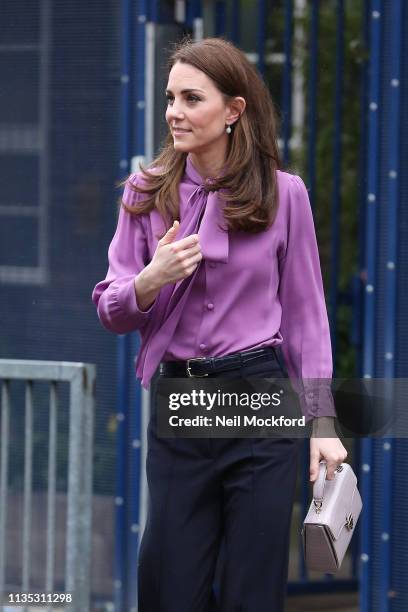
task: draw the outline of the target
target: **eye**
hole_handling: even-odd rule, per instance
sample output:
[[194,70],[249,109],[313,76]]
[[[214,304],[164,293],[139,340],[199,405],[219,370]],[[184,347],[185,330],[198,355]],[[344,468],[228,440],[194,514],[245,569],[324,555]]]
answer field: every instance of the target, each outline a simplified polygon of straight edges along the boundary
[[[188,94],[187,98],[188,102],[190,102],[195,103],[201,101],[201,100],[202,99],[197,96],[192,94]],[[168,104],[171,104],[174,100],[174,96],[173,96],[170,94],[166,94],[166,97],[165,95]]]

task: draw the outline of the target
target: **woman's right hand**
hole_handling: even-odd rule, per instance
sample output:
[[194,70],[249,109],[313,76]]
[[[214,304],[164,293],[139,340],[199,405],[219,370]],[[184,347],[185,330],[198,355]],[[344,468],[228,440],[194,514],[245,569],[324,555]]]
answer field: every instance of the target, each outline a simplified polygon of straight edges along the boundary
[[176,240],[177,233],[179,229],[179,221],[174,221],[173,225],[159,241],[153,257],[149,265],[148,264],[150,274],[155,277],[157,282],[160,287],[170,283],[174,283],[191,275],[197,267],[202,259],[201,249],[198,234],[193,234],[180,240]]
[[174,221],[173,225],[158,243],[155,253],[151,261],[134,279],[134,283],[137,305],[141,311],[147,311],[155,300],[162,286],[185,278],[192,274],[199,264],[202,258],[198,235],[194,234],[177,241],[175,240],[179,227],[179,221]]

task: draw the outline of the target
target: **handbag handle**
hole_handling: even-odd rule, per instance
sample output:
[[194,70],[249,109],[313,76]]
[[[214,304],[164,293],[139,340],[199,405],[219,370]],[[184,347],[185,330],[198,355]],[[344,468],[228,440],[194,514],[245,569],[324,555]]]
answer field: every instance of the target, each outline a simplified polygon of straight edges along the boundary
[[[322,460],[319,464],[319,473],[318,477],[315,482],[313,488],[313,503],[317,512],[320,512],[322,506],[324,494],[324,489],[326,480],[327,472],[327,465],[326,461]],[[343,468],[341,463],[334,472],[335,477],[336,472],[340,472]]]
[[324,495],[324,489],[327,472],[327,465],[326,461],[321,461],[319,464],[319,472],[318,477],[315,482],[313,488],[313,501],[318,503],[321,505]]

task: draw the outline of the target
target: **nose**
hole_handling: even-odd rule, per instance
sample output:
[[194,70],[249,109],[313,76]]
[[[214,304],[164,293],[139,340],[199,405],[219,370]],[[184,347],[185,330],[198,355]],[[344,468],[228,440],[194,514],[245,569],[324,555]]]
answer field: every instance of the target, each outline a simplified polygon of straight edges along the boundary
[[172,105],[167,108],[167,113],[166,113],[168,121],[171,121],[172,119],[179,120],[183,120],[184,116],[184,112],[175,101],[174,101]]

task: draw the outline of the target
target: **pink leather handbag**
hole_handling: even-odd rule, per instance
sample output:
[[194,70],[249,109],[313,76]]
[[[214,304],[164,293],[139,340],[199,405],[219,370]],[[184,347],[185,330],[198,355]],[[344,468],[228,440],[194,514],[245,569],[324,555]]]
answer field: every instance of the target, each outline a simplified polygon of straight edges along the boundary
[[313,486],[313,499],[303,524],[302,535],[304,557],[307,568],[328,573],[334,573],[340,568],[362,508],[362,502],[360,494],[357,488],[357,479],[351,466],[347,463],[343,463],[336,469],[334,480],[326,480],[327,467],[326,462],[322,461],[319,466],[319,475]]

